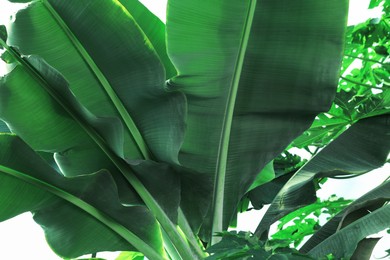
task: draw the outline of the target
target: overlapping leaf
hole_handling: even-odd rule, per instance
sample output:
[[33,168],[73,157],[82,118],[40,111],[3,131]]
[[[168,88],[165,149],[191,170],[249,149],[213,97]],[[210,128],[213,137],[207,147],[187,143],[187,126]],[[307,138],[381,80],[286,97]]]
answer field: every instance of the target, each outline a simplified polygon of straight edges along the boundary
[[166,72],[166,78],[171,78],[177,74],[176,70],[167,54],[165,35],[166,32],[164,23],[158,18],[142,4],[137,0],[120,0],[121,4],[127,9],[137,23],[148,38],[152,44],[163,64]]
[[390,115],[383,115],[362,120],[355,124],[338,138],[326,147],[297,172],[283,187],[273,201],[270,207],[257,228],[256,233],[259,236],[266,232],[271,224],[279,218],[298,208],[308,204],[311,201],[303,201],[302,198],[312,198],[314,203],[315,197],[315,190],[312,182],[314,178],[337,176],[338,175],[347,175],[363,173],[382,166],[386,162],[390,149],[389,127],[390,121]]
[[67,179],[56,172],[48,165],[22,141],[18,137],[8,134],[1,134],[0,139],[0,202],[1,208],[0,219],[4,220],[27,211],[33,211],[35,220],[44,228],[48,242],[55,252],[64,257],[75,257],[92,252],[111,250],[131,250],[135,247],[139,250],[149,249],[150,256],[155,257],[164,255],[159,225],[146,207],[142,206],[124,207],[119,201],[116,186],[110,174],[104,170],[88,175]]
[[317,258],[324,255],[329,253],[329,249],[332,248],[332,253],[336,259],[347,258],[352,256],[358,243],[363,239],[371,234],[379,232],[389,227],[390,209],[390,205],[386,205],[365,216],[360,218],[340,231],[330,237],[314,248],[308,254]]
[[390,182],[388,181],[381,185],[359,198],[329,221],[302,246],[300,252],[304,253],[308,252],[318,245],[323,241],[327,239],[332,235],[335,234],[343,228],[362,217],[377,209],[381,207],[386,200],[390,200]]
[[[156,210],[152,213],[168,223],[176,222],[180,188],[177,177],[172,176],[175,174],[169,167],[148,161],[130,162],[131,166],[117,156],[120,143],[120,135],[116,134],[122,129],[114,127],[116,121],[108,118],[96,118],[77,102],[69,90],[67,83],[58,72],[49,66],[42,59],[35,57],[23,57],[13,48],[2,42],[8,52],[15,60],[14,69],[4,77],[0,79],[0,117],[6,121],[13,132],[18,133],[33,149],[55,153],[55,159],[61,170],[69,176],[91,173],[103,169],[107,169],[113,177],[118,187],[121,202],[132,205],[138,205],[144,202]],[[139,179],[133,174],[139,174]],[[136,194],[133,189],[138,189]],[[140,201],[139,195],[143,198]],[[129,181],[133,187],[129,186]]]

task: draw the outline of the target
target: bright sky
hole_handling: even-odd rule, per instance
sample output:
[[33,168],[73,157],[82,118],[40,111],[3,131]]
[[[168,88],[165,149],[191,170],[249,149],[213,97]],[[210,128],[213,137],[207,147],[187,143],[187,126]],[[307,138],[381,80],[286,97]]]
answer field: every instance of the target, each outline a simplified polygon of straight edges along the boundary
[[[40,228],[32,219],[30,213],[26,213],[10,220],[0,223],[0,259],[29,259],[34,260],[38,259],[51,260],[59,260],[61,259],[52,252],[46,243],[43,232]],[[329,197],[336,190],[344,190],[348,193],[337,195],[349,198],[356,198],[380,183],[387,177],[390,170],[389,164],[386,169],[380,169],[369,175],[364,175],[358,179],[348,180],[351,187],[359,187],[359,189],[339,189],[335,188],[344,185],[340,182],[327,183],[319,195],[325,198]],[[371,10],[367,10],[368,5],[370,0],[350,0],[350,14],[348,24],[350,25],[362,22],[369,18],[380,16],[381,9]],[[251,211],[247,214],[240,214],[238,230],[254,230],[262,214],[258,212]],[[139,0],[142,2],[163,21],[165,21],[165,10],[166,0]],[[0,0],[0,24],[6,24],[12,12],[11,8],[6,0]],[[381,240],[374,255],[383,256],[383,251],[380,247],[387,249],[386,246],[390,245],[390,239],[385,240]],[[99,253],[98,256],[109,260],[113,260],[119,254],[115,253]],[[4,64],[0,62],[0,74],[1,76]],[[358,191],[359,195],[350,193]],[[365,185],[369,182],[373,186]],[[377,183],[372,183],[373,178]],[[361,182],[366,184],[362,187]],[[375,178],[371,177],[375,174]]]

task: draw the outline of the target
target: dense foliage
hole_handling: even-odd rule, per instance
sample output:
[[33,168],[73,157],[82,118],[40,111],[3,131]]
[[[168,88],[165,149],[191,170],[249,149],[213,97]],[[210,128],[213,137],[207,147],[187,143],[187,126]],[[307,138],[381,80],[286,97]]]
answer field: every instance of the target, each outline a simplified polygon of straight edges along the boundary
[[[49,0],[33,1],[8,1],[28,3],[7,26],[0,26],[0,46],[3,50],[2,59],[10,68],[0,82],[0,221],[30,210],[36,222],[44,229],[48,243],[57,254],[67,259],[103,251],[124,251],[118,259],[225,259],[368,259],[377,240],[366,238],[371,234],[384,230],[390,226],[390,179],[353,202],[338,198],[320,201],[315,192],[328,177],[351,178],[380,167],[386,162],[390,148],[390,90],[390,16],[390,1],[371,0],[370,9],[383,4],[384,16],[346,28],[348,1],[241,1],[217,0],[204,3],[192,0],[168,0],[167,26],[136,0]],[[247,211],[250,203],[256,209],[271,204],[254,233],[228,232],[228,226],[234,225],[238,211]],[[308,150],[313,157],[306,161],[288,151],[292,147]],[[278,221],[277,233],[270,234],[270,225]],[[319,218],[328,215],[328,222],[323,226]]]

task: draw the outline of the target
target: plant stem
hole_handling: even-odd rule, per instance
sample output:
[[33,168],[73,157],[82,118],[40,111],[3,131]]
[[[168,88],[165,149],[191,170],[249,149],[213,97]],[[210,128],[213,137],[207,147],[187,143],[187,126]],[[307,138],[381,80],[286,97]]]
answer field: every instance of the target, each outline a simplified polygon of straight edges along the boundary
[[208,254],[204,252],[204,248],[202,243],[198,240],[194,237],[196,237],[193,232],[181,208],[179,208],[178,217],[178,224],[181,229],[186,236],[189,243],[192,247],[197,253],[199,255],[203,257],[207,257],[209,255]]
[[[198,259],[203,258],[193,251],[189,245],[183,237],[177,230],[178,227],[172,223],[172,222],[160,206],[153,197],[147,190],[140,181],[129,168],[125,161],[116,161],[116,164],[119,170],[120,169],[124,176],[141,197],[144,202],[154,215],[163,228],[181,256],[183,260],[189,259],[193,260]],[[127,165],[123,165],[124,162]]]
[[164,247],[170,258],[170,259],[174,260],[178,260],[182,259],[174,245],[172,243],[170,239],[164,229],[162,229],[162,234],[164,242]]

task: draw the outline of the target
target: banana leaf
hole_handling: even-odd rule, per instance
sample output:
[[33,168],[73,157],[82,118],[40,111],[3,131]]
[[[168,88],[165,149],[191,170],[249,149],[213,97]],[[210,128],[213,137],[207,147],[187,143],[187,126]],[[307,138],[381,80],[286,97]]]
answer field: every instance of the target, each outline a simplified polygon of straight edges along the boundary
[[386,205],[368,214],[352,223],[331,236],[315,247],[311,250],[310,250],[308,254],[314,257],[318,258],[325,255],[329,253],[329,249],[332,248],[332,253],[336,259],[349,258],[352,256],[360,240],[362,240],[366,237],[370,235],[381,231],[386,229],[389,225],[390,211],[390,205]]
[[318,245],[323,241],[329,238],[331,235],[336,234],[343,228],[352,223],[360,218],[381,207],[385,201],[390,201],[390,182],[387,181],[356,200],[343,210],[335,216],[329,221],[317,232],[300,248],[300,252],[307,253]]
[[372,252],[375,248],[376,244],[379,242],[380,238],[365,238],[359,242],[356,249],[351,257],[351,260],[368,260],[371,258]]
[[316,197],[313,179],[316,178],[338,176],[352,176],[355,174],[361,174],[380,167],[386,162],[390,149],[389,126],[390,120],[390,115],[384,115],[361,120],[352,126],[310,160],[307,164],[297,171],[278,193],[262,219],[255,232],[257,236],[265,238],[270,225],[278,219],[295,210],[303,206],[310,204],[310,200],[302,200],[302,198],[313,198],[313,203]]
[[32,211],[34,215],[34,220],[43,227],[48,243],[59,256],[71,258],[98,251],[135,250],[141,250],[147,254],[153,259],[163,259],[164,253],[160,228],[154,217],[145,206],[124,206],[120,204],[115,183],[108,171],[104,170],[79,177],[65,178],[56,172],[28,146],[19,138],[11,134],[0,134],[0,222],[27,211]]
[[164,68],[151,43],[134,20],[130,13],[117,1],[99,0],[95,1],[85,0],[64,1],[54,0],[46,1],[32,1],[27,8],[19,11],[11,24],[7,43],[12,46],[17,46],[21,53],[25,55],[39,55],[51,66],[55,67],[68,81],[71,89],[81,104],[98,117],[115,117],[120,119],[124,135],[124,159],[155,159],[161,161],[176,163],[179,149],[183,139],[185,104],[185,97],[177,91],[167,91]]
[[[211,206],[203,224],[202,239],[209,240],[211,233],[219,232],[226,228],[235,213],[238,202],[247,191],[263,167],[286,148],[290,142],[308,128],[318,113],[328,110],[334,97],[342,54],[344,30],[348,6],[347,1],[275,1],[238,1],[216,0],[207,2],[188,0],[168,0],[167,17],[167,38],[168,54],[178,72],[178,76],[171,78],[168,83],[171,88],[183,91],[186,95],[188,103],[187,130],[179,156],[179,160],[182,165],[201,174],[204,183],[212,182],[214,192],[210,193],[207,200],[211,202]],[[207,204],[199,199],[197,203]]]

